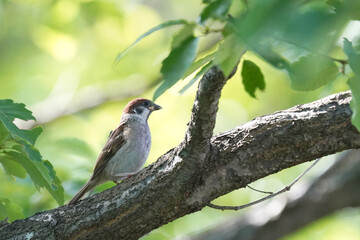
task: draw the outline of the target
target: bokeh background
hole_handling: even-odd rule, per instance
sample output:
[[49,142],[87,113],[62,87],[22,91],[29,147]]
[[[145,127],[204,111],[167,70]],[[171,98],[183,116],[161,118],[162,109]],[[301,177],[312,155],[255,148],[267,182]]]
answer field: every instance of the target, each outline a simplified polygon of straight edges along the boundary
[[[70,199],[90,176],[97,156],[104,144],[110,131],[117,126],[123,108],[130,99],[141,96],[151,98],[161,79],[159,72],[162,60],[168,55],[171,35],[176,32],[177,27],[168,28],[150,35],[129,52],[115,67],[113,65],[116,55],[130,44],[142,33],[166,20],[182,18],[195,21],[202,8],[201,1],[181,0],[151,0],[145,1],[121,0],[0,0],[0,98],[24,103],[33,111],[44,131],[35,144],[45,159],[51,161],[65,189],[66,200]],[[291,89],[286,74],[275,69],[249,52],[242,57],[256,62],[261,68],[266,80],[266,91],[257,93],[257,99],[251,98],[244,90],[239,72],[226,84],[221,98],[215,133],[233,128],[261,115],[315,100],[333,93],[348,89],[345,79],[341,75],[327,86],[311,92],[296,92]],[[164,109],[153,114],[149,120],[153,143],[147,165],[155,161],[161,155],[177,145],[183,139],[196,90],[196,84],[181,96],[178,92],[188,81],[181,81],[156,100]],[[6,197],[19,218],[28,217],[38,212],[58,206],[46,190],[37,191],[30,179],[10,178],[0,167],[0,197]],[[302,239],[360,239],[360,209],[347,209],[323,219],[285,238],[289,240]],[[240,216],[248,211],[226,212],[206,208],[201,211],[184,217],[155,230],[142,239],[173,239],[200,232],[225,221],[230,217]],[[302,172],[309,164],[303,164],[258,181],[251,186],[268,191],[275,191],[288,184]],[[262,194],[242,188],[218,199],[213,203],[225,205],[240,205],[258,199]],[[288,195],[295,194],[305,185],[328,168],[336,157],[330,156],[320,162]],[[360,25],[354,21],[343,33],[351,40],[359,39]],[[200,51],[204,53],[212,50],[212,43],[219,37],[215,34],[201,40]],[[111,182],[98,187],[97,192],[113,186]],[[340,48],[332,53],[334,57],[343,58]],[[31,123],[18,123],[24,127],[30,127]],[[266,206],[269,202],[261,204]]]

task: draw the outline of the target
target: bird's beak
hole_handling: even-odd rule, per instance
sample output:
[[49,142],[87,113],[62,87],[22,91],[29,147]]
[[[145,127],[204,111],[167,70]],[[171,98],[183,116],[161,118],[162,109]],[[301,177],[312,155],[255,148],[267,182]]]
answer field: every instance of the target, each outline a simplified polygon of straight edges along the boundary
[[162,107],[154,103],[154,105],[149,107],[150,110],[153,111],[162,109]]

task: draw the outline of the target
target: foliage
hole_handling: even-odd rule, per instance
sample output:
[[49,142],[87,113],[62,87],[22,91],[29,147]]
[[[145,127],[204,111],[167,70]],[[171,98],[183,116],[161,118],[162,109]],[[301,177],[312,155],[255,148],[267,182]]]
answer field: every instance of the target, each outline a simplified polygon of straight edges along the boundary
[[[184,22],[184,26],[174,38],[169,55],[162,63],[161,72],[164,78],[163,82],[156,90],[153,98],[156,99],[178,81],[201,68],[195,76],[180,92],[182,93],[187,89],[203,74],[213,65],[218,65],[227,77],[237,65],[242,55],[247,51],[251,51],[276,68],[287,71],[293,90],[311,91],[327,84],[337,78],[339,71],[336,61],[342,64],[346,61],[333,58],[328,55],[335,49],[338,38],[349,21],[357,19],[357,15],[352,13],[360,11],[360,4],[353,4],[351,0],[337,1],[299,1],[263,0],[243,1],[245,7],[241,9],[230,6],[235,5],[233,1],[214,0],[216,1],[203,1],[205,6],[199,17],[197,22]],[[259,67],[248,61],[243,63],[242,77],[245,89],[254,98],[256,89],[264,90],[265,86],[264,78]],[[216,51],[198,60],[195,57],[196,48],[195,39],[196,31],[202,32],[198,37],[205,37],[215,32],[220,32],[222,37],[218,42],[218,47]],[[357,82],[354,76],[349,82],[350,89],[354,92],[355,98],[351,105],[354,112],[353,122],[360,130],[360,121],[357,113],[359,108],[356,94]],[[345,42],[345,51],[349,57],[349,62],[354,73],[358,74],[354,68],[358,59],[347,45],[351,43]],[[212,29],[214,22],[222,27],[219,29]],[[190,45],[189,38],[195,43]],[[231,12],[236,12],[235,16]],[[163,25],[167,26],[168,22]]]
[[[26,109],[24,104],[15,103],[11,100],[6,100],[0,100],[0,162],[8,175],[21,178],[25,178],[27,172],[37,189],[45,187],[58,203],[60,206],[64,201],[64,192],[60,181],[53,167],[49,161],[43,159],[40,153],[34,146],[37,138],[41,134],[42,130],[39,126],[31,130],[23,130],[18,128],[13,122],[15,119],[30,120],[36,120],[28,109]],[[10,219],[15,219],[14,216],[18,216],[19,214],[11,210],[13,205],[8,199],[2,199],[1,207],[3,208],[2,213],[6,212],[4,209],[7,209]],[[5,214],[1,216],[0,217],[4,217]]]
[[[346,52],[334,46],[349,20],[359,20],[359,1],[348,0],[292,1],[282,1],[277,5],[275,0],[265,1],[252,0],[228,1],[206,0],[201,1],[179,0],[166,1],[161,4],[150,1],[78,1],[60,0],[55,2],[39,1],[2,1],[0,5],[0,61],[0,92],[1,98],[10,98],[23,103],[34,112],[45,112],[48,117],[54,111],[60,112],[68,107],[82,107],[77,100],[80,95],[84,97],[92,104],[99,98],[112,100],[102,105],[92,105],[90,110],[79,112],[42,124],[44,131],[36,140],[36,145],[44,159],[49,159],[56,170],[56,175],[62,180],[67,199],[74,195],[91,174],[98,153],[105,142],[109,131],[117,125],[122,109],[132,94],[150,98],[155,89],[149,89],[144,92],[139,90],[156,82],[161,68],[161,61],[190,36],[197,38],[196,57],[180,78],[185,80],[176,83],[173,91],[166,91],[158,101],[165,109],[149,119],[153,137],[153,142],[148,164],[181,141],[189,118],[190,111],[183,111],[193,105],[194,83],[214,64],[222,65],[224,72],[236,65],[243,53],[247,51],[233,80],[228,82],[222,93],[215,132],[225,131],[260,115],[310,101],[328,94],[348,89],[344,79],[351,78],[348,83],[353,91],[354,101],[359,98],[355,89],[357,83],[355,70],[335,62],[346,73],[325,86],[313,91],[296,92],[288,88],[294,84],[284,78],[294,64],[311,55],[344,58]],[[0,162],[0,219],[7,215],[12,219],[30,216],[37,212],[56,207],[56,202],[47,191],[37,191],[24,168],[13,160]],[[215,222],[224,221],[233,213],[213,211],[206,208],[200,212],[177,220],[151,233],[146,239],[167,239],[214,226]],[[302,171],[300,166],[255,183],[257,188],[274,190],[281,187]],[[238,190],[217,200],[219,204],[233,205],[248,202],[261,196],[246,190]],[[256,63],[266,82],[266,91],[261,91],[261,74],[250,75],[248,79],[241,77],[244,70],[256,71],[245,61]],[[55,105],[40,111],[34,107],[49,100],[61,100],[61,109],[55,101],[50,102]],[[110,68],[117,50],[125,49],[130,45],[129,49],[116,60],[121,60],[114,69]],[[353,44],[354,53],[359,53],[359,47],[356,41],[349,37]],[[6,137],[8,130],[4,127],[0,127],[0,138]],[[97,188],[102,191],[112,185],[108,184]],[[215,3],[220,5],[218,11],[212,7]],[[185,94],[180,97],[176,94],[177,90]],[[169,26],[163,25],[170,19],[181,19],[169,21]],[[254,94],[258,100],[251,98],[250,93]],[[4,172],[13,172],[10,177]],[[130,44],[138,38],[134,46]],[[249,36],[242,37],[247,31]]]
[[255,93],[256,89],[262,90],[262,92],[265,88],[265,86],[264,77],[260,69],[256,64],[249,60],[244,60],[243,63],[242,71],[241,73],[246,92],[251,96],[255,98]]
[[354,77],[353,75],[348,81],[348,85],[352,91],[353,97],[351,104],[350,104],[353,111],[352,120],[355,126],[359,129],[360,129],[360,53],[357,53],[354,49],[351,42],[349,40],[345,39],[344,40],[344,51],[347,55],[349,59],[349,64],[354,73]]

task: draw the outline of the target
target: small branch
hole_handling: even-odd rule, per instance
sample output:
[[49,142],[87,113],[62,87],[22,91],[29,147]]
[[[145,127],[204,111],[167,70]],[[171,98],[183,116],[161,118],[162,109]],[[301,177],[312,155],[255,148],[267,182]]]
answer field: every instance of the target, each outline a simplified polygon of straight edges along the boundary
[[188,155],[191,153],[192,157],[187,162],[199,163],[204,160],[210,149],[210,140],[213,135],[213,130],[215,126],[216,116],[218,109],[218,105],[221,94],[221,91],[228,79],[224,75],[222,71],[216,65],[206,72],[200,81],[193,106],[192,111],[191,119],[189,123],[187,131],[185,135],[185,147],[180,155]]
[[[254,205],[272,198],[274,198],[274,197],[290,190],[294,184],[300,180],[309,170],[319,162],[321,158],[319,158],[313,163],[301,174],[289,185],[278,191],[267,196],[252,202],[250,202],[250,203],[238,206],[221,206],[209,203],[208,206],[215,209],[222,210],[235,210],[235,211],[243,209]],[[268,192],[263,192],[266,193]]]
[[254,188],[249,185],[245,186],[249,188],[252,190],[260,193],[269,194],[273,194],[273,192],[269,192],[260,190]]
[[348,64],[348,60],[339,59],[331,57],[328,57],[334,61],[341,63],[343,65],[344,65]]
[[341,64],[341,68],[340,72],[343,74],[345,74],[345,68],[348,63],[348,60],[337,59],[332,57],[329,57],[334,61],[336,61],[340,63]]

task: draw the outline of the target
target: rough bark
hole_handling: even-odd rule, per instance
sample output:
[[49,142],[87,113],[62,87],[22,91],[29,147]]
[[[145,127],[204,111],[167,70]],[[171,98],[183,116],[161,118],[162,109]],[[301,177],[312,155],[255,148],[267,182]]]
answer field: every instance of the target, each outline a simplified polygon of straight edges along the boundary
[[[313,183],[306,191],[303,195],[295,200],[289,200],[283,209],[278,215],[273,212],[266,211],[266,207],[254,209],[244,217],[229,220],[222,224],[196,236],[185,238],[188,240],[216,240],[214,239],[231,240],[239,239],[246,240],[274,240],[279,239],[297,230],[318,219],[333,213],[338,210],[349,207],[360,207],[360,193],[359,189],[360,183],[360,150],[350,150],[339,159],[336,163],[317,179]],[[263,224],[255,224],[260,211],[262,215]]]
[[360,147],[360,134],[350,123],[351,112],[349,105],[351,98],[350,92],[339,93],[309,104],[296,106],[290,109],[254,119],[253,121],[221,134],[211,137],[221,90],[226,80],[218,68],[214,67],[201,79],[185,139],[180,145],[161,156],[157,161],[138,174],[115,187],[86,199],[73,206],[65,206],[37,214],[27,219],[16,221],[0,229],[2,239],[20,239],[29,235],[37,239],[136,239],[163,225],[187,214],[200,210],[214,199],[231,191],[243,187],[256,180],[284,169],[323,156],[344,150]]

